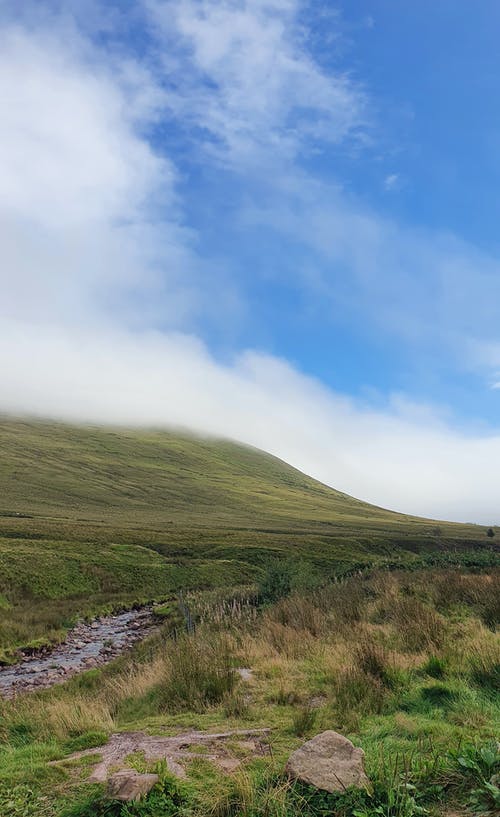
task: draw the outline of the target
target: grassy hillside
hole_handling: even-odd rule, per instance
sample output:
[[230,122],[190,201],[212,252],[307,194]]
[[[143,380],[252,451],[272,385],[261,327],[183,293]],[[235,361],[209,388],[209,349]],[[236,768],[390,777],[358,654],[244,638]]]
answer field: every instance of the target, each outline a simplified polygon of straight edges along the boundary
[[[173,817],[242,817],[354,817],[448,817],[452,814],[494,817],[500,797],[496,781],[500,760],[494,739],[499,729],[498,691],[499,673],[497,549],[483,527],[436,522],[388,512],[332,490],[265,453],[231,443],[153,431],[129,431],[3,420],[0,425],[0,659],[13,659],[16,646],[59,639],[76,616],[156,598],[169,598],[168,609],[179,622],[182,610],[170,598],[181,588],[196,625],[195,633],[170,639],[174,619],[166,615],[162,630],[105,667],[89,671],[53,688],[0,703],[0,815],[7,817]],[[268,727],[270,748],[262,752],[250,741],[230,740],[222,751],[242,766],[228,776],[195,745],[182,782],[171,780],[164,763],[148,763],[140,752],[129,753],[124,764],[159,772],[161,780],[147,799],[130,807],[104,799],[102,787],[86,782],[93,758],[67,759],[75,750],[100,748],[112,733],[137,732],[163,736],[196,730],[220,731]],[[333,727],[364,748],[373,791],[332,795],[290,783],[283,771],[288,754],[314,733]],[[255,607],[253,588],[244,587],[260,580],[260,607]],[[324,581],[347,571],[355,573],[341,583]],[[358,571],[369,563],[394,569]],[[446,561],[459,563],[459,569],[443,568]]]
[[271,556],[306,558],[321,572],[339,572],[353,564],[381,560],[414,559],[418,554],[444,550],[492,547],[483,527],[430,521],[390,512],[367,504],[321,484],[279,460],[260,451],[225,441],[203,439],[165,432],[106,429],[4,419],[0,423],[0,649],[47,637],[58,638],[73,616],[109,606],[167,596],[178,588],[242,584],[256,579]]

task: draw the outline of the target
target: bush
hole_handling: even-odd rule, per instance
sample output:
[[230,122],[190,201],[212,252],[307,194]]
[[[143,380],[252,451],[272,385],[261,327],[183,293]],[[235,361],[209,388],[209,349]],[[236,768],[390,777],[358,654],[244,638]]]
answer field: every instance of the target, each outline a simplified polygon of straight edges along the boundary
[[258,596],[261,603],[266,604],[271,604],[276,602],[280,599],[287,597],[291,593],[292,585],[292,581],[290,563],[283,561],[278,561],[270,564],[267,568],[258,588]]
[[304,594],[316,589],[320,583],[320,579],[311,563],[305,560],[289,559],[272,561],[268,566],[258,588],[258,598],[262,604],[272,604],[288,596],[293,592]]

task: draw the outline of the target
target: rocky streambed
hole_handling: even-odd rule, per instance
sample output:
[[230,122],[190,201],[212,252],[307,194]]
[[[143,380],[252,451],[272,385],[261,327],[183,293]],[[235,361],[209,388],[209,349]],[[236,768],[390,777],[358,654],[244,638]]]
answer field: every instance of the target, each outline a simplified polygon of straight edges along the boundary
[[25,655],[19,663],[5,667],[0,667],[0,694],[4,697],[12,697],[18,694],[45,688],[64,681],[78,673],[107,663],[147,635],[154,629],[155,625],[151,607],[96,618],[90,623],[80,622],[70,631],[66,641],[52,648],[45,648],[31,655]]

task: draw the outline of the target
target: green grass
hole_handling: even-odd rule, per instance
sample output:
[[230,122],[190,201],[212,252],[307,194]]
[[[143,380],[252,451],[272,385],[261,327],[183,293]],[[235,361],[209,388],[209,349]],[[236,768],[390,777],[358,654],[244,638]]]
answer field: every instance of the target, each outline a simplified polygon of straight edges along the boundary
[[0,426],[0,660],[12,658],[16,646],[28,646],[59,639],[76,617],[152,600],[167,599],[181,589],[223,587],[259,581],[270,559],[287,558],[309,562],[311,572],[326,577],[372,564],[447,560],[490,562],[497,550],[482,527],[437,522],[385,511],[320,484],[281,461],[255,449],[227,442],[165,432],[96,428],[2,418]]
[[[500,657],[499,635],[479,615],[491,590],[499,592],[499,570],[466,574],[469,600],[456,607],[456,593],[443,604],[440,588],[456,574],[439,569],[391,572],[378,571],[309,592],[299,591],[259,610],[230,604],[231,591],[205,591],[185,597],[198,624],[195,634],[173,642],[158,635],[102,670],[86,673],[61,686],[0,705],[0,801],[5,817],[34,814],[49,817],[146,816],[223,817],[412,817],[450,813],[496,816],[500,759],[495,743],[500,727],[500,706],[494,671]],[[88,760],[54,767],[48,764],[80,749],[97,747],[109,732],[143,730],[152,734],[171,734],[192,729],[219,729],[271,727],[272,755],[249,757],[235,774],[225,776],[200,753],[188,767],[187,781],[176,783],[160,768],[161,783],[152,795],[129,811],[104,799],[101,788],[87,786]],[[325,729],[339,730],[364,749],[373,791],[329,795],[306,786],[291,785],[283,771],[287,757],[303,740]],[[428,632],[421,645],[410,647],[406,631],[410,626],[403,604],[410,590],[420,603],[419,624]],[[156,764],[132,755],[128,760],[134,768],[154,770]],[[242,681],[233,668],[247,666],[253,671],[250,681]],[[443,620],[443,634],[436,648],[434,615]],[[357,604],[346,608],[345,598],[357,598]],[[238,743],[229,749],[238,757]]]
[[[325,486],[261,451],[227,442],[164,432],[80,427],[3,418],[0,429],[0,660],[13,660],[18,646],[35,646],[62,638],[75,619],[154,600],[164,601],[157,616],[163,631],[105,667],[84,673],[59,686],[0,705],[0,816],[5,817],[153,817],[241,817],[409,817],[442,815],[450,808],[478,815],[494,814],[498,803],[498,757],[491,741],[500,733],[498,632],[500,589],[498,546],[484,528],[415,518],[374,507]],[[160,735],[193,729],[256,728],[271,727],[272,755],[248,759],[235,775],[224,776],[201,755],[189,766],[187,782],[178,785],[160,767],[160,785],[145,802],[129,809],[107,802],[100,787],[86,784],[89,760],[51,766],[74,751],[99,746],[111,732],[142,730]],[[282,771],[289,753],[308,737],[328,727],[341,731],[364,749],[373,792],[330,795],[289,783]],[[180,591],[198,628],[174,643],[167,634],[184,619],[176,599]],[[234,668],[250,667],[251,681],[242,681]],[[146,768],[143,757],[129,761]]]

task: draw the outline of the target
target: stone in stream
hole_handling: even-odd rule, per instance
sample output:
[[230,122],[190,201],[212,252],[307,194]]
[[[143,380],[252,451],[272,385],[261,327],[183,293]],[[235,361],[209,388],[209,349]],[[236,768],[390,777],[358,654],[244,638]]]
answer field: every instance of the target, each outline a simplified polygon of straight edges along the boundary
[[362,749],[355,747],[349,740],[339,733],[329,730],[318,735],[305,743],[290,756],[286,766],[287,773],[293,779],[297,779],[331,793],[345,790],[347,787],[368,788],[370,784],[364,770],[364,753]]
[[127,802],[140,800],[143,796],[147,795],[159,780],[158,774],[141,774],[134,770],[129,769],[117,772],[108,778],[107,787],[107,795],[112,799]]
[[[16,692],[31,691],[62,682],[79,672],[103,665],[116,657],[154,629],[150,614],[150,607],[139,613],[132,611],[114,616],[96,619],[90,623],[78,623],[69,634],[65,642],[55,646],[30,652],[26,650],[20,653],[17,666],[0,667],[0,696],[12,697]],[[137,628],[135,618],[140,616],[141,622]]]

